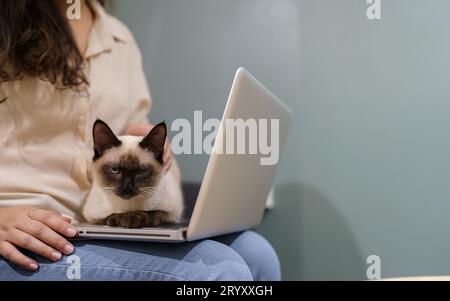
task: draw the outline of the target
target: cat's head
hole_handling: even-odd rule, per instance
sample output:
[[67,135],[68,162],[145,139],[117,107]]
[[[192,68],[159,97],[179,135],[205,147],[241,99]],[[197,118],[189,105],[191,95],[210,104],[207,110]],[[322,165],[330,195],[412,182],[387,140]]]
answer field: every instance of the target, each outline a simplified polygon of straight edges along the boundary
[[97,120],[94,124],[93,129],[94,150],[93,165],[94,176],[98,185],[107,193],[112,193],[124,199],[131,199],[151,196],[155,186],[158,184],[162,171],[164,145],[167,133],[167,129],[164,122],[157,125],[144,137],[126,136],[116,136],[107,124],[101,120]]

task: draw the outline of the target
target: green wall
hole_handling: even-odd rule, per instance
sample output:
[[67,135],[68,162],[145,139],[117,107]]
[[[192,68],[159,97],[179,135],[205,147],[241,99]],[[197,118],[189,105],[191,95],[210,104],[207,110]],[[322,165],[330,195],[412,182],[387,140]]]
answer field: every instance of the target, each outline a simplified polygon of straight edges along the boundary
[[[276,207],[268,213],[260,230],[272,243],[281,257],[284,280],[336,279],[364,279],[366,274],[366,257],[373,254],[380,256],[382,277],[414,275],[450,274],[450,235],[450,96],[450,0],[381,0],[382,20],[370,22],[366,17],[366,0],[138,0],[132,1],[116,0],[115,12],[133,31],[144,55],[145,68],[154,100],[151,117],[154,122],[164,119],[169,122],[176,118],[193,119],[193,110],[203,110],[205,118],[221,117],[235,69],[241,64],[251,71],[294,110],[295,118],[289,142],[282,157],[276,183]],[[200,180],[208,157],[191,155],[179,157],[185,180]]]

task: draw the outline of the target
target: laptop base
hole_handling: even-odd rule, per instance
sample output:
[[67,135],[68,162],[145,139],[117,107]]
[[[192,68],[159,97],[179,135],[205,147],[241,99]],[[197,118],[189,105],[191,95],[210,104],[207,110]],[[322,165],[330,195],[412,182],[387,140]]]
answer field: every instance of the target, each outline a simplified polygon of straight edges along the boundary
[[181,242],[186,241],[186,237],[187,225],[184,224],[180,225],[170,225],[162,227],[155,227],[135,229],[85,224],[79,224],[74,226],[77,228],[78,232],[77,240],[89,240],[93,239],[114,240],[146,241],[157,242]]

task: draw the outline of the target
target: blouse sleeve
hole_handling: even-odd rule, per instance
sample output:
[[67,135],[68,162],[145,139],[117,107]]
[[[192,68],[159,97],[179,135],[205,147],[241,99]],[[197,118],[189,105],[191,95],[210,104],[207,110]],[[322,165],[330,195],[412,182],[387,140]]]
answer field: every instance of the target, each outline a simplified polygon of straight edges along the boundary
[[131,103],[131,112],[128,124],[135,123],[149,123],[149,114],[151,107],[151,99],[150,92],[144,72],[142,56],[140,51],[134,38],[132,38],[130,45],[130,59],[128,83],[129,83],[129,100]]

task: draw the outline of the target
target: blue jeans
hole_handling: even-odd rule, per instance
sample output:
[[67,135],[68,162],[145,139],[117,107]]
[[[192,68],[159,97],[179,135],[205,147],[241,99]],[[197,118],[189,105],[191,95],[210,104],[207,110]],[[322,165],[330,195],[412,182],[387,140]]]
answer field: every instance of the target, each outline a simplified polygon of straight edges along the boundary
[[142,281],[161,280],[280,280],[280,265],[276,254],[271,245],[260,235],[251,231],[219,237],[207,240],[177,244],[112,241],[74,241],[75,251],[74,256],[64,257],[58,262],[52,262],[34,254],[25,253],[38,261],[40,266],[38,272],[28,272],[10,264],[0,258],[0,280],[64,280],[77,279],[90,281],[95,280],[138,280]]

